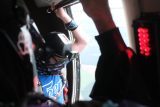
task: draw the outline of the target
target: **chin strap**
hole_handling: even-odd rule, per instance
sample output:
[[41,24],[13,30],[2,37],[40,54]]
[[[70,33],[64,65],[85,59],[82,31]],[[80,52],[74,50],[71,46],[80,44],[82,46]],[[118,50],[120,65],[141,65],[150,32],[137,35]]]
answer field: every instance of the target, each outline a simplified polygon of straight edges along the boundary
[[59,61],[54,64],[52,64],[44,62],[44,63],[40,61],[37,61],[38,68],[37,66],[37,68],[39,73],[47,75],[55,75],[60,74],[61,71],[66,65],[67,64],[74,59],[78,57],[79,54],[74,52],[69,52],[71,53],[68,53],[67,57]]
[[40,64],[42,65],[38,64],[40,65],[37,67],[39,73],[46,75],[56,75],[61,73],[61,71],[69,61],[68,58],[64,58],[66,59],[61,60],[54,64],[48,64],[44,63],[46,64]]

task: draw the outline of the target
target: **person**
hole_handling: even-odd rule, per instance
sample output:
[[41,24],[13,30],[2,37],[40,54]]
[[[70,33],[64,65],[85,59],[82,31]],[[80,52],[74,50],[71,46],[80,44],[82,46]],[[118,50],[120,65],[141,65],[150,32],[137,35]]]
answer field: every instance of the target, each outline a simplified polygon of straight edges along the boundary
[[68,62],[75,58],[78,54],[76,53],[80,53],[86,46],[87,45],[86,34],[83,32],[81,30],[77,24],[75,22],[65,11],[63,7],[54,10],[54,5],[52,5],[51,8],[53,10],[57,17],[61,19],[65,25],[66,29],[72,32],[74,38],[73,42],[67,38],[67,37],[64,33],[55,31],[51,32],[47,35],[44,37],[45,43],[44,49],[38,49],[41,52],[38,52],[38,55],[36,55],[37,62],[38,76],[40,84],[41,87],[44,95],[55,100],[56,101],[61,104],[66,104],[66,100],[64,94],[67,94],[63,92],[64,90],[67,91],[66,89],[67,81],[63,72],[62,74],[62,70]]
[[151,95],[148,87],[144,77],[145,76],[145,72],[141,68],[141,64],[138,59],[139,59],[139,56],[129,47],[127,47],[123,40],[121,35],[119,29],[114,22],[109,6],[108,0],[80,0],[80,1],[85,12],[89,17],[91,17],[99,33],[99,35],[95,37],[99,45],[101,54],[98,61],[95,76],[95,81],[94,85],[90,94],[90,96],[93,100],[102,102],[111,101],[117,105],[113,107],[150,107],[148,106],[154,107],[158,107],[159,103],[157,98],[156,100],[156,96]]

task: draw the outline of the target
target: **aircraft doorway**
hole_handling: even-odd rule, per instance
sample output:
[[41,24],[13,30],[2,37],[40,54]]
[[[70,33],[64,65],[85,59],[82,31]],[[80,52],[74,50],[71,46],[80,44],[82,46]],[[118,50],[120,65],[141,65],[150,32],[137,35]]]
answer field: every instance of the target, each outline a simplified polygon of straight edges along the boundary
[[[80,61],[81,65],[80,76],[80,99],[78,100],[90,100],[89,93],[90,95],[91,90],[95,80],[95,71],[98,59],[100,55],[100,51],[97,43],[95,39],[95,36],[99,34],[98,33],[94,24],[92,20],[87,16],[83,10],[82,5],[79,3],[72,6],[71,7],[71,12],[74,19],[80,26],[88,35],[89,41],[88,45],[85,50],[81,53],[80,54]],[[118,0],[119,3],[117,3],[117,0],[112,0],[113,1],[108,1],[110,2],[110,6],[113,17],[116,24],[119,28],[124,40],[127,46],[128,44],[129,46],[129,40],[128,36],[127,27],[125,23],[124,9],[121,0]],[[116,3],[114,2],[116,1]]]

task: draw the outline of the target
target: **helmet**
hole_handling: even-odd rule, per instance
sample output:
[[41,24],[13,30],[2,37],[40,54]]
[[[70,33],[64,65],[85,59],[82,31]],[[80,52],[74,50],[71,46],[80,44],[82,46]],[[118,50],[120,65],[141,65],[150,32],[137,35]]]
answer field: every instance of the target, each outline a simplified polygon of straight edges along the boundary
[[[44,46],[39,48],[36,53],[37,67],[38,71],[43,74],[55,74],[55,72],[60,71],[61,71],[62,68],[64,68],[65,64],[69,62],[71,53],[71,45],[72,45],[70,40],[66,37],[66,35],[60,32],[51,32],[44,38],[45,40],[45,44]],[[54,56],[59,57],[62,59],[60,60],[55,63],[54,64],[50,63],[49,59]]]
[[59,56],[65,57],[71,50],[71,41],[67,38],[65,34],[60,32],[51,32],[45,37],[46,45],[46,50],[48,53],[49,56],[51,53],[52,57],[54,53],[55,56],[55,54]]

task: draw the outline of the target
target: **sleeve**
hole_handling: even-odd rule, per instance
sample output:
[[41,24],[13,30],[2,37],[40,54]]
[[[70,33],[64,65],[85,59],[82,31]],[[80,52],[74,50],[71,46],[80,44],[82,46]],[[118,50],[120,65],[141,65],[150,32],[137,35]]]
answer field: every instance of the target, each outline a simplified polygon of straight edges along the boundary
[[107,98],[105,97],[112,98],[122,97],[123,93],[126,82],[127,77],[126,75],[129,70],[128,55],[127,57],[126,50],[128,49],[125,44],[122,38],[118,28],[116,28],[109,31],[103,33],[98,36],[96,36],[96,39],[98,43],[100,48],[101,54],[98,60],[97,66],[95,74],[95,83],[93,87],[91,92],[90,97],[94,99],[102,97],[104,97],[105,100]]
[[115,28],[100,35],[96,37],[96,39],[98,43],[100,48],[101,54],[98,61],[96,70],[95,75],[95,83],[90,94],[90,98],[98,100],[105,101],[108,99],[115,101],[120,101],[123,99],[127,99],[140,102],[147,102],[147,104],[150,100],[150,97],[148,97],[150,93],[147,88],[144,79],[144,75],[143,70],[141,70],[138,57],[132,49],[126,46],[122,38],[118,28]]
[[117,54],[122,51],[123,51],[127,48],[121,36],[120,32],[118,28],[115,28],[111,30],[103,33],[104,34],[100,34],[100,35],[95,37],[95,38],[97,41],[99,45],[101,53],[104,54],[110,54],[114,55],[112,54]]

